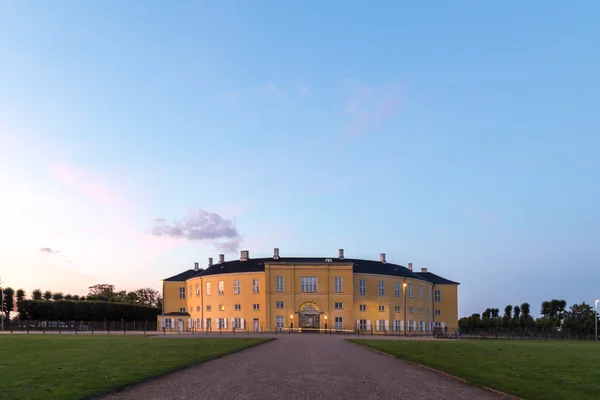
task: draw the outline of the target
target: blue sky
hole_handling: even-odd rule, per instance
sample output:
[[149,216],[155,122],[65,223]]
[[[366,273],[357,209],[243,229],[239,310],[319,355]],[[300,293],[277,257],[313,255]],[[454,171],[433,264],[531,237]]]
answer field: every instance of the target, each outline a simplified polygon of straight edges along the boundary
[[[402,4],[381,1],[364,5],[337,1],[325,2],[226,1],[218,2],[7,2],[0,3],[0,166],[1,202],[0,278],[10,286],[85,293],[89,285],[106,282],[128,289],[146,286],[159,287],[159,281],[225,250],[227,259],[239,257],[239,249],[248,249],[251,256],[271,256],[273,247],[280,247],[282,256],[320,255],[333,257],[343,247],[348,257],[377,259],[380,252],[388,253],[388,261],[423,268],[460,282],[460,315],[528,301],[537,312],[541,301],[561,297],[570,303],[600,299],[599,239],[600,147],[598,103],[600,60],[596,1],[497,4],[460,1]],[[176,223],[196,228],[193,234]]]

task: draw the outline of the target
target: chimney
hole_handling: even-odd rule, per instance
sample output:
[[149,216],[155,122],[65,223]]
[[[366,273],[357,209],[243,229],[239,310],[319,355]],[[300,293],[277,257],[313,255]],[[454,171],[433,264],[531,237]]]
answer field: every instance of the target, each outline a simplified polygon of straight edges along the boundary
[[249,256],[249,251],[247,250],[242,250],[241,252],[240,259],[241,261],[245,261],[248,260]]
[[427,272],[427,268],[421,268],[421,272]]
[[279,259],[279,248],[274,248],[274,252],[273,259]]
[[199,264],[198,262],[194,262],[194,271],[198,271],[199,269]]
[[339,258],[340,260],[344,260],[344,249],[339,249]]
[[408,268],[411,272],[413,270],[412,263],[408,263]]
[[382,263],[386,263],[386,257],[385,253],[380,253],[380,262]]
[[224,262],[224,254],[219,254],[219,264],[225,263]]
[[214,258],[210,257],[208,259],[208,265],[210,268],[213,264],[213,259]]

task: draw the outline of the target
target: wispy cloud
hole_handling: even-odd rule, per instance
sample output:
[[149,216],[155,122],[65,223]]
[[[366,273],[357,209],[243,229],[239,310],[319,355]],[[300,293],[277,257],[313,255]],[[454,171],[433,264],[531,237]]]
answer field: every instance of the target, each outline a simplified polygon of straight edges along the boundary
[[51,177],[58,182],[76,189],[81,194],[89,198],[98,203],[105,205],[116,205],[122,202],[121,196],[115,191],[97,182],[97,179],[89,172],[75,167],[69,163],[65,162],[59,162],[52,164],[49,168],[49,172]]
[[349,90],[350,94],[346,97],[345,111],[350,120],[349,125],[351,132],[356,133],[361,133],[380,128],[381,124],[395,116],[400,108],[401,102],[400,91],[395,87],[390,86],[376,87],[362,82],[354,81],[349,84]]
[[286,91],[279,89],[276,85],[272,83],[269,83],[259,88],[259,92],[266,96],[276,97],[280,98],[286,95]]
[[54,249],[47,247],[43,247],[45,248],[41,248],[37,251],[48,254],[56,254],[61,252],[57,250],[52,250]]
[[298,93],[303,95],[307,94],[311,93],[310,92],[309,88],[303,85],[302,85],[298,87]]
[[189,211],[187,216],[170,224],[168,224],[165,218],[160,217],[153,220],[154,227],[149,232],[156,237],[165,236],[175,238],[181,238],[191,240],[205,241],[206,240],[219,241],[216,245],[219,249],[229,252],[235,251],[239,248],[242,238],[237,229],[233,220],[224,218],[215,212],[211,212],[201,209]]

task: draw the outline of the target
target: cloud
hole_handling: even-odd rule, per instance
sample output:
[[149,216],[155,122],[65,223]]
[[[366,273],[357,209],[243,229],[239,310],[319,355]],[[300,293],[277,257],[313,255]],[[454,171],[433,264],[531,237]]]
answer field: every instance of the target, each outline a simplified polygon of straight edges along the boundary
[[153,220],[154,225],[150,232],[152,235],[160,237],[165,236],[173,238],[182,238],[199,241],[208,240],[222,240],[215,245],[221,250],[229,252],[235,251],[239,248],[242,238],[237,229],[233,220],[226,219],[214,212],[209,212],[203,209],[191,210],[183,219],[168,225],[166,219],[160,217]]
[[60,252],[58,250],[54,250],[48,247],[44,247],[44,248],[39,249],[39,252],[42,252],[48,254],[56,254]]
[[115,191],[99,183],[95,182],[97,180],[88,172],[77,168],[66,162],[58,162],[53,164],[49,168],[50,176],[56,181],[68,186],[75,188],[80,193],[98,203],[105,205],[116,205],[122,202],[120,195]]
[[241,99],[242,97],[242,93],[238,90],[229,90],[222,93],[221,92],[221,97],[227,101],[231,102],[235,102]]
[[277,86],[272,83],[269,83],[264,86],[260,88],[259,87],[259,92],[266,96],[278,97],[282,97],[285,96],[286,92],[278,88],[277,87]]
[[350,120],[350,130],[354,133],[363,133],[363,132],[377,129],[386,121],[393,118],[397,114],[401,104],[400,94],[398,89],[390,86],[376,87],[360,82],[355,81],[350,84],[350,93],[346,98],[345,111]]
[[304,86],[299,86],[298,89],[298,93],[301,94],[306,94],[310,93],[310,91],[308,87]]

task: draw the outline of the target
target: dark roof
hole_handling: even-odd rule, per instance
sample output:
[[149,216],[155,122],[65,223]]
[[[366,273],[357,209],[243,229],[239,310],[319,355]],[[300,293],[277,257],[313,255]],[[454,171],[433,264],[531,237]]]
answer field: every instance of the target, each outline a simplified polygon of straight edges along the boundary
[[428,281],[434,284],[454,284],[458,285],[459,283],[444,278],[430,272],[417,272],[416,274],[423,278],[423,279]]
[[168,312],[170,313],[165,313],[164,316],[190,316],[190,314],[186,312]]
[[185,281],[191,278],[199,276],[207,276],[219,274],[237,273],[258,272],[263,272],[265,263],[280,264],[314,263],[353,264],[353,273],[359,273],[385,275],[402,277],[406,277],[428,281],[434,283],[457,284],[431,273],[416,273],[403,266],[390,263],[382,263],[378,261],[346,258],[344,259],[320,257],[283,257],[276,259],[270,258],[259,258],[242,261],[238,259],[212,265],[204,270],[189,270],[164,280],[166,281]]

